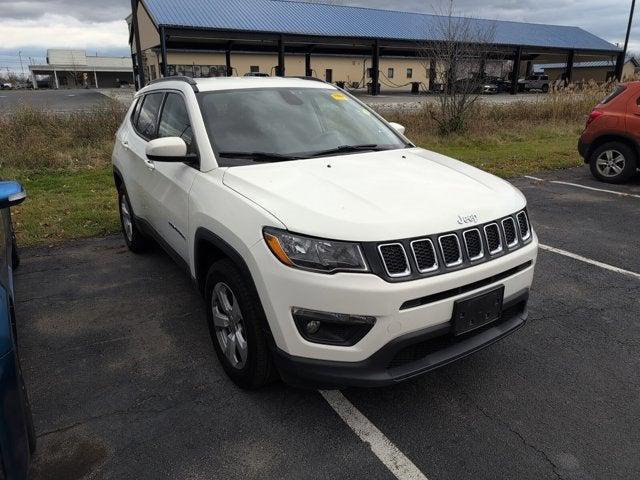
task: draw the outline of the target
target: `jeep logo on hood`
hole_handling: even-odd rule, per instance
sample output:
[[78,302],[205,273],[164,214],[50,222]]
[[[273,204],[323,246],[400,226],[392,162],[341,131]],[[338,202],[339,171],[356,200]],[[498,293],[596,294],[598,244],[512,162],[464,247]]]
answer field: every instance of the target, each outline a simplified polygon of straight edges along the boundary
[[470,224],[474,224],[478,223],[479,219],[478,215],[476,214],[469,214],[467,215],[459,215],[457,221],[458,224],[463,225]]

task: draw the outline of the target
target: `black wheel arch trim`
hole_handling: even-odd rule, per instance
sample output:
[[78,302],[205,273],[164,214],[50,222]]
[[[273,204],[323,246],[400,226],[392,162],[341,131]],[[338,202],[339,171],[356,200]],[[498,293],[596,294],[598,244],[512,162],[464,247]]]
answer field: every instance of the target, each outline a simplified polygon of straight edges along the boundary
[[204,286],[207,272],[199,271],[200,267],[199,254],[200,256],[199,247],[202,241],[208,242],[218,249],[237,266],[248,285],[255,293],[258,300],[259,306],[265,320],[264,325],[268,343],[272,351],[277,348],[275,341],[272,334],[270,325],[259,294],[252,274],[243,256],[232,246],[226,241],[218,235],[203,227],[199,227],[196,231],[194,238],[194,254],[193,259],[195,267],[195,276],[193,280],[200,293],[204,296]]
[[640,158],[640,142],[628,134],[617,131],[607,131],[597,136],[589,145],[584,157],[585,163],[589,163],[591,157],[595,150],[604,144],[610,142],[620,141],[629,144],[634,150],[638,158]]

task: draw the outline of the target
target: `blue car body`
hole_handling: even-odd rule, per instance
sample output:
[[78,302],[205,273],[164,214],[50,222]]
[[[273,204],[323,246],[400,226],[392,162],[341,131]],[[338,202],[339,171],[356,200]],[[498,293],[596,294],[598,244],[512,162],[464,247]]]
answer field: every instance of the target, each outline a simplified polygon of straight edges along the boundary
[[31,453],[35,447],[35,439],[29,403],[23,380],[17,351],[14,303],[13,271],[17,258],[14,254],[15,244],[9,211],[9,207],[18,203],[24,198],[24,193],[19,185],[14,182],[0,182],[0,480],[27,479]]

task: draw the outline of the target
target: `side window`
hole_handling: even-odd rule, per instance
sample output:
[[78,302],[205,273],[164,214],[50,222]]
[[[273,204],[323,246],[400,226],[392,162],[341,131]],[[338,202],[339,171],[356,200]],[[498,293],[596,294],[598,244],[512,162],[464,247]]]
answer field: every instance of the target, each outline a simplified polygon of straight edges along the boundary
[[149,140],[155,138],[156,124],[159,110],[165,93],[153,93],[151,94],[147,94],[144,98],[136,124],[136,129],[140,135]]
[[194,153],[193,138],[193,132],[185,103],[181,95],[174,93],[169,93],[166,98],[159,123],[158,132],[158,138],[171,137],[179,137],[183,139],[187,145],[187,153]]
[[137,122],[137,121],[144,97],[140,97],[136,100],[136,104],[132,112],[131,117],[131,122],[134,127],[136,126]]

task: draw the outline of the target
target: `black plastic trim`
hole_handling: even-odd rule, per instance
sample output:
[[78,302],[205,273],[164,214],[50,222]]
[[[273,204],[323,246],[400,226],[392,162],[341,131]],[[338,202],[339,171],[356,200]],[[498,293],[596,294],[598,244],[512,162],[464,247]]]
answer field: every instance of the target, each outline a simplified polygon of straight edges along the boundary
[[472,354],[502,339],[523,326],[527,319],[527,304],[529,292],[525,290],[505,301],[502,311],[507,311],[519,305],[523,308],[511,317],[505,318],[478,331],[464,336],[445,348],[435,350],[422,358],[400,366],[389,367],[396,354],[405,348],[439,337],[445,337],[451,333],[451,322],[405,335],[393,340],[367,359],[359,362],[342,362],[311,359],[292,356],[279,349],[274,350],[274,360],[282,379],[290,385],[306,388],[380,387],[396,384],[438,368]]

